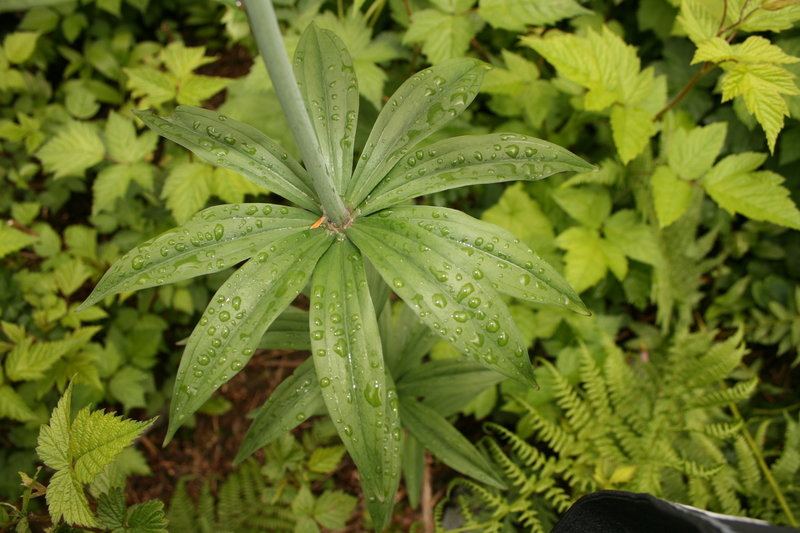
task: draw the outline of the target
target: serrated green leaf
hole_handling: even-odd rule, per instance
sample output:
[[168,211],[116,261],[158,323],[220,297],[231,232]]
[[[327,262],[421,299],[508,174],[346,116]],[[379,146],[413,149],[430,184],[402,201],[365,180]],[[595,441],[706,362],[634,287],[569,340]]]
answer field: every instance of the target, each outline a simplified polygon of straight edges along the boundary
[[451,260],[458,258],[461,267],[470,272],[470,277],[476,280],[488,279],[496,290],[524,300],[555,305],[581,313],[588,313],[579,298],[557,271],[511,233],[486,222],[471,217],[457,210],[424,206],[397,206],[368,219],[371,226],[386,229],[401,226],[419,228],[418,236],[420,245],[434,249]]
[[430,194],[461,186],[515,180],[535,181],[563,171],[589,171],[595,168],[565,149],[543,140],[511,133],[498,133],[486,135],[456,137],[433,143],[424,148],[408,154],[381,180],[360,207],[362,214],[368,214],[424,194]]
[[310,319],[312,355],[324,402],[340,436],[361,474],[361,483],[367,496],[381,502],[393,502],[399,466],[400,427],[392,418],[397,416],[394,393],[386,378],[377,321],[369,292],[361,253],[348,240],[336,241],[320,261],[312,279]]
[[525,30],[527,26],[551,25],[560,20],[580,15],[587,15],[591,12],[573,0],[480,0],[479,15],[495,28],[520,31]]
[[464,56],[469,48],[471,40],[480,28],[480,19],[473,13],[447,13],[434,9],[424,9],[413,12],[411,24],[403,38],[403,43],[411,43],[418,42],[422,43],[422,51],[431,64],[437,64],[452,58]]
[[463,111],[476,96],[486,68],[477,60],[463,58],[450,60],[419,72],[402,84],[382,109],[374,125],[348,187],[344,203],[354,206],[358,205],[383,178],[390,169],[415,145],[444,126]]
[[72,462],[76,480],[82,483],[89,483],[127,446],[131,444],[155,419],[148,421],[138,421],[125,419],[103,411],[91,411],[86,407],[78,412],[70,428],[69,453]]
[[328,490],[319,496],[314,504],[312,516],[322,526],[330,530],[341,530],[345,528],[347,520],[349,519],[358,501],[356,497],[337,490]]
[[143,106],[147,106],[158,105],[171,100],[176,97],[176,89],[177,81],[174,76],[168,74],[147,66],[127,68],[122,69],[128,77],[127,88],[131,89],[133,98],[141,98],[140,103]]
[[219,167],[214,169],[211,184],[211,194],[223,200],[224,202],[234,204],[243,202],[246,195],[251,195],[255,196],[265,194],[265,190],[239,174],[233,171]]
[[39,35],[39,32],[14,32],[6,35],[3,41],[3,51],[7,60],[11,63],[16,64],[24,63],[34,52]]
[[189,149],[202,158],[214,164],[237,172],[267,190],[283,196],[298,205],[319,213],[318,201],[310,183],[310,179],[299,163],[259,130],[208,110],[180,105],[170,117],[161,118],[150,112],[142,111],[135,112],[137,116],[158,133]]
[[331,31],[318,29],[313,23],[303,34],[295,52],[294,71],[325,160],[329,163],[336,191],[343,192],[352,173],[354,140],[359,106],[358,87],[352,59],[342,40]]
[[70,468],[71,460],[69,452],[70,448],[70,439],[72,382],[67,387],[50,416],[49,424],[41,427],[37,442],[36,452],[40,459],[48,466],[57,470],[62,470]]
[[556,203],[573,218],[585,226],[598,230],[602,224],[608,217],[611,211],[611,198],[608,190],[602,187],[590,187],[577,187],[561,188],[553,191],[552,196]]
[[61,293],[66,296],[70,296],[80,288],[84,283],[93,273],[94,271],[79,258],[69,258],[58,265],[53,272],[53,276],[56,286]]
[[59,523],[62,518],[71,525],[87,527],[96,527],[97,523],[88,505],[88,501],[83,489],[81,482],[77,480],[71,469],[58,470],[51,478],[47,488],[46,498],[51,518],[54,523]]
[[720,63],[728,61],[755,63],[768,63],[787,64],[799,62],[800,58],[787,54],[780,48],[761,36],[750,36],[744,42],[733,45],[721,37],[716,37],[700,42],[692,60],[692,64],[705,61]]
[[777,136],[784,124],[784,116],[789,116],[788,106],[782,95],[796,95],[800,94],[794,80],[795,76],[784,68],[775,65],[763,63],[755,64],[735,63],[722,77],[720,83],[723,93],[722,102],[728,101],[738,96],[743,96],[748,111],[753,114],[763,128],[766,135],[770,151],[773,153]]
[[458,349],[488,367],[514,379],[527,386],[535,386],[531,364],[527,356],[526,348],[505,304],[491,285],[493,281],[481,272],[475,275],[472,268],[459,260],[470,257],[454,245],[404,221],[378,217],[362,217],[348,231],[348,235],[369,259],[384,279],[435,333],[446,339]]
[[613,139],[622,162],[626,164],[640,154],[648,144],[650,139],[657,131],[650,113],[639,108],[615,105],[612,109],[610,117]]
[[525,86],[540,77],[539,70],[534,63],[529,61],[520,55],[503,49],[502,55],[505,68],[495,67],[487,73],[480,92],[492,94],[499,94],[518,95],[524,90]]
[[102,161],[105,153],[105,146],[92,124],[84,122],[71,122],[57,133],[55,137],[46,143],[36,154],[42,162],[46,170],[53,173],[56,179],[68,176],[75,176],[82,177],[87,169]]
[[542,251],[553,247],[554,233],[552,224],[547,216],[543,212],[539,204],[527,194],[522,183],[518,183],[506,188],[497,203],[485,211],[482,217],[483,220],[506,229],[537,250]]
[[327,447],[321,447],[315,448],[306,463],[310,471],[323,474],[330,473],[336,470],[346,450],[343,446],[331,446]]
[[30,408],[11,386],[3,384],[0,388],[0,418],[10,419],[22,422],[33,420],[36,416]]
[[227,87],[233,81],[228,78],[215,77],[193,74],[179,84],[175,101],[182,105],[197,106],[214,95]]
[[187,162],[176,166],[171,170],[166,179],[161,194],[176,221],[181,225],[188,220],[207,204],[210,194],[210,189],[213,169],[207,165],[201,163]]
[[5,362],[6,375],[11,381],[34,380],[42,378],[45,372],[49,369],[75,345],[71,342],[64,340],[48,342],[34,342],[34,339],[29,337],[14,346],[7,356]]
[[102,211],[113,211],[117,199],[122,198],[126,193],[132,178],[131,166],[118,164],[105,167],[99,172],[92,185],[93,196],[92,209],[92,213],[96,214]]
[[309,517],[313,511],[314,497],[308,486],[304,485],[297,492],[291,504],[291,509],[294,514],[299,517]]
[[616,212],[606,220],[603,229],[606,239],[620,250],[628,257],[637,261],[655,266],[661,263],[661,253],[658,246],[656,234],[645,222],[641,220],[633,209],[623,209]]
[[249,360],[262,335],[272,322],[306,285],[319,258],[330,245],[332,237],[321,229],[311,230],[297,228],[289,234],[256,251],[256,255],[235,272],[219,289],[190,336],[180,364],[170,409],[170,420],[166,438],[168,442],[182,423],[207,400],[216,389],[234,376]]
[[640,62],[635,48],[627,43],[605,26],[600,33],[590,30],[585,36],[556,32],[548,32],[544,38],[536,37],[522,37],[521,41],[535,50],[556,67],[560,74],[568,79],[585,87],[589,90],[584,99],[584,104],[587,109],[600,111],[617,102],[626,106],[641,106],[652,91],[654,76],[651,68],[640,72]]
[[97,520],[100,526],[106,529],[113,530],[124,527],[126,511],[125,497],[121,488],[117,488],[105,493],[100,494],[98,498],[97,516]]
[[105,139],[108,149],[109,157],[118,162],[130,164],[135,163],[143,159],[155,149],[157,142],[157,135],[151,131],[147,131],[138,137],[132,120],[122,116],[112,111],[109,115],[105,129]]
[[715,37],[720,26],[721,14],[717,11],[719,6],[714,3],[701,0],[682,0],[680,7],[680,12],[676,20],[692,41],[696,44]]
[[[667,156],[670,168],[681,178],[685,180],[694,180],[700,177],[712,167],[714,161],[721,151],[727,134],[727,122],[717,122],[704,127],[696,127],[689,130],[681,128],[676,129],[669,141]],[[669,224],[662,224],[662,227]]]
[[233,462],[239,464],[257,450],[268,445],[307,419],[314,414],[325,411],[320,388],[316,386],[317,382],[313,360],[309,358],[296,368],[293,374],[284,380],[256,412],[254,419],[244,438]]
[[434,409],[409,398],[401,397],[400,404],[400,410],[402,423],[417,440],[443,462],[455,470],[493,487],[501,489],[506,489],[505,483],[489,462],[468,440]]
[[623,280],[627,272],[627,261],[622,251],[614,244],[600,237],[599,233],[595,230],[583,227],[571,227],[559,235],[556,240],[559,247],[566,250],[565,259],[565,276],[568,282],[574,287],[576,292],[580,293],[598,283],[605,277],[609,268],[619,280]]
[[145,386],[151,378],[151,374],[134,366],[126,365],[116,372],[112,378],[108,381],[108,389],[114,399],[122,403],[126,412],[135,407],[146,407],[145,394]]
[[215,206],[204,210],[184,224],[141,244],[123,256],[106,272],[93,291],[79,309],[85,309],[109,295],[178,281],[228,268],[254,255],[272,242],[310,227],[315,219],[314,215],[299,209],[285,206],[252,203]]
[[666,166],[660,166],[655,169],[651,177],[652,194],[657,217],[661,228],[667,227],[683,215],[689,207],[692,197],[692,188],[690,184],[680,180],[672,169]]
[[0,224],[0,258],[26,247],[36,242],[37,238],[33,236],[8,226],[4,224]]
[[214,62],[217,58],[205,56],[205,47],[200,46],[196,47],[187,47],[180,41],[174,41],[161,50],[159,55],[165,66],[171,73],[180,78],[186,78],[198,67]]
[[782,186],[783,177],[771,171],[754,171],[765,159],[764,154],[743,153],[729,156],[722,160],[703,177],[702,182],[707,193],[723,208],[732,214],[740,213],[752,219],[766,221],[800,230],[800,211],[791,199],[789,190]]
[[121,530],[116,530],[112,533],[168,533],[168,522],[166,519],[164,511],[164,502],[157,500],[150,500],[145,502],[133,505],[127,510],[126,523],[126,527]]

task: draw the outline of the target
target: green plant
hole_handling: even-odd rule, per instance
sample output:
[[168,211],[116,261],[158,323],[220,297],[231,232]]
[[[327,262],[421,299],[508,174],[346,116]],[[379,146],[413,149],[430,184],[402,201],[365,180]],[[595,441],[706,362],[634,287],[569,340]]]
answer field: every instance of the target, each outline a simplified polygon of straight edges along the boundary
[[301,165],[259,131],[211,111],[183,106],[166,119],[145,111],[136,114],[152,128],[213,163],[236,171],[303,208],[263,204],[238,204],[207,208],[182,226],[138,246],[112,266],[83,305],[88,307],[111,294],[172,282],[225,268],[251,257],[218,291],[189,339],[176,379],[167,438],[220,386],[244,366],[268,326],[310,281],[311,309],[309,315],[313,368],[308,364],[308,387],[321,389],[323,401],[360,473],[369,508],[379,530],[387,523],[399,477],[399,453],[402,433],[394,384],[386,374],[365,263],[369,260],[390,287],[438,334],[483,365],[529,385],[535,382],[524,344],[498,291],[585,312],[578,297],[553,269],[509,233],[450,209],[397,205],[419,195],[465,185],[521,179],[536,180],[564,170],[585,171],[593,168],[581,159],[550,143],[511,133],[455,138],[420,146],[421,141],[458,115],[475,96],[485,69],[477,60],[454,60],[420,72],[403,84],[383,109],[354,171],[352,167],[355,122],[358,110],[356,81],[349,55],[335,34],[310,26],[295,52],[294,74],[282,52],[277,24],[268,3],[250,2],[248,8],[255,33],[306,166]]
[[[135,439],[153,423],[155,419],[142,422],[126,419],[101,411],[92,411],[89,406],[80,409],[73,419],[72,408],[73,386],[71,382],[51,414],[49,424],[41,427],[38,439],[37,454],[45,465],[55,470],[46,486],[20,472],[23,484],[27,487],[20,506],[5,505],[11,512],[8,522],[2,525],[16,525],[16,532],[31,532],[29,505],[31,497],[46,496],[50,522],[56,527],[62,523],[117,532],[136,531],[155,533],[167,533],[162,502],[155,500],[127,507],[122,490],[128,474],[140,469],[141,459],[129,447]],[[90,508],[86,484],[96,501],[96,512]]]
[[500,531],[505,523],[544,532],[552,527],[554,519],[582,495],[601,489],[618,489],[652,494],[666,499],[729,514],[761,517],[777,523],[795,523],[797,482],[800,471],[796,450],[788,445],[766,464],[763,450],[766,427],[770,422],[785,425],[787,443],[793,440],[798,423],[780,418],[760,423],[743,420],[736,406],[751,398],[758,380],[742,374],[732,386],[725,382],[739,365],[745,351],[741,333],[721,342],[714,342],[715,331],[678,337],[665,349],[650,354],[650,361],[627,361],[623,353],[607,338],[600,353],[582,349],[579,354],[579,382],[571,383],[570,377],[547,362],[540,376],[543,393],[555,403],[537,398],[534,406],[521,396],[511,395],[505,408],[520,414],[514,430],[489,421],[485,426],[490,436],[484,444],[513,489],[505,495],[479,486],[472,481],[456,480],[450,488],[467,487],[467,492],[456,496],[468,529]]
[[356,498],[342,491],[332,489],[333,481],[330,477],[338,467],[345,452],[344,446],[333,442],[339,439],[330,420],[316,420],[310,429],[302,431],[297,437],[286,432],[263,449],[265,460],[263,466],[251,457],[218,484],[216,494],[212,493],[210,479],[203,483],[197,502],[192,501],[186,489],[185,479],[178,483],[169,508],[170,530],[176,533],[200,531],[319,531],[320,526],[333,530],[342,530],[358,504]]

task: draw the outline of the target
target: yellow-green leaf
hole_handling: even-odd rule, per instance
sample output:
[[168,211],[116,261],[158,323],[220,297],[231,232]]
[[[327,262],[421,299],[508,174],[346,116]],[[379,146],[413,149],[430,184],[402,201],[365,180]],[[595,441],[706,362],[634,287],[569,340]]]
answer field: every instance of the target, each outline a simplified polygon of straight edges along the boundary
[[82,177],[87,169],[102,161],[105,151],[105,147],[93,125],[85,122],[72,122],[58,132],[56,136],[46,143],[36,154],[42,162],[47,171],[53,172],[56,179],[68,176],[77,176]]
[[666,166],[658,166],[651,177],[651,185],[656,214],[660,227],[667,227],[680,217],[688,209],[692,195],[692,188],[690,184],[680,180],[672,169]]
[[650,139],[656,132],[656,128],[650,113],[639,108],[616,105],[612,109],[610,117],[613,139],[622,162],[626,164],[637,156],[644,150]]

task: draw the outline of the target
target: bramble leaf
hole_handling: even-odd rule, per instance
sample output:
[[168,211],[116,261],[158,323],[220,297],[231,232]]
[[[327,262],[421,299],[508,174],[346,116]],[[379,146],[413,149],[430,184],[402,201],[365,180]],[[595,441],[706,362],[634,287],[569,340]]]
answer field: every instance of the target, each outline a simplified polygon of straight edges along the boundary
[[219,289],[190,336],[180,364],[170,409],[170,418],[166,441],[170,440],[180,425],[209,398],[214,391],[241,370],[250,358],[262,335],[272,322],[297,295],[308,282],[319,258],[330,245],[332,237],[322,229],[314,230],[294,228],[289,234],[257,249],[255,256],[235,272]]
[[37,156],[42,162],[47,171],[53,172],[56,179],[68,176],[75,176],[82,177],[87,169],[102,161],[105,153],[105,147],[97,132],[91,123],[83,122],[71,122],[62,129],[37,152]]
[[800,211],[791,199],[789,190],[782,186],[783,177],[771,171],[755,171],[765,159],[764,154],[742,153],[732,155],[723,159],[705,175],[702,181],[706,191],[720,206],[732,214],[740,213],[752,219],[766,221],[800,230]]
[[679,179],[673,170],[666,166],[658,166],[651,176],[651,183],[654,205],[660,227],[664,228],[676,221],[690,206],[692,195],[692,186],[688,183]]
[[71,469],[58,470],[51,478],[47,488],[46,498],[51,518],[54,523],[58,523],[63,519],[70,524],[87,527],[96,527],[97,523],[89,507],[87,498],[84,492],[82,483],[77,480]]
[[337,191],[343,192],[352,173],[353,150],[359,105],[358,87],[352,59],[342,40],[334,32],[318,29],[313,23],[303,34],[295,52],[294,71],[310,118],[321,147],[324,159],[328,164]]
[[424,9],[413,12],[411,24],[403,38],[404,43],[422,42],[422,53],[427,57],[431,64],[437,64],[450,59],[463,56],[470,46],[470,42],[481,27],[481,20],[473,13],[466,12],[452,13],[443,12],[436,9]]
[[621,160],[626,164],[640,154],[646,147],[651,137],[657,133],[656,127],[651,114],[639,108],[615,105],[612,109],[610,117],[613,139]]
[[162,118],[149,111],[135,111],[136,115],[151,128],[165,137],[187,148],[200,157],[218,166],[237,172],[267,190],[272,191],[303,207],[319,213],[318,200],[310,185],[310,179],[302,166],[259,130],[209,110],[187,106],[179,106],[171,116]]
[[9,385],[0,385],[0,418],[10,419],[22,422],[26,422],[37,418],[34,413],[19,394]]
[[267,204],[253,204],[223,205],[209,208],[202,211],[185,223],[141,244],[123,256],[106,272],[93,291],[78,309],[86,309],[108,295],[170,283],[224,269],[253,256],[272,242],[309,227],[316,218],[309,213],[296,208]]
[[382,179],[360,206],[361,214],[368,214],[424,194],[430,194],[461,186],[517,180],[535,181],[563,171],[589,171],[596,168],[567,150],[546,141],[517,134],[497,133],[487,135],[456,137],[433,143],[406,156]]
[[587,15],[592,12],[573,0],[480,0],[479,15],[491,25],[496,28],[523,31],[528,26],[551,25],[565,18],[569,18],[580,15]]
[[5,224],[0,224],[0,258],[33,244],[37,240],[35,236],[26,233],[13,228]]
[[345,446],[359,469],[365,493],[380,503],[393,502],[399,474],[400,431],[395,394],[386,378],[377,321],[369,292],[361,253],[347,239],[334,243],[320,261],[311,283],[311,305],[310,314],[312,354],[317,377],[327,409]]
[[402,84],[382,109],[374,125],[347,189],[345,200],[346,205],[357,206],[383,178],[390,169],[418,143],[441,128],[461,113],[476,96],[486,69],[478,60],[462,58],[447,61],[419,72]]
[[727,122],[718,122],[702,127],[696,127],[689,130],[681,128],[676,129],[670,139],[667,155],[669,166],[682,180],[694,180],[699,178],[711,168],[714,161],[721,151],[727,134]]
[[605,277],[607,270],[611,269],[615,276],[620,280],[624,279],[627,273],[628,265],[625,256],[618,246],[602,238],[597,231],[588,228],[575,226],[568,229],[560,234],[556,240],[557,245],[566,250],[565,259],[566,266],[565,273],[566,279],[574,289],[578,293],[598,283]]

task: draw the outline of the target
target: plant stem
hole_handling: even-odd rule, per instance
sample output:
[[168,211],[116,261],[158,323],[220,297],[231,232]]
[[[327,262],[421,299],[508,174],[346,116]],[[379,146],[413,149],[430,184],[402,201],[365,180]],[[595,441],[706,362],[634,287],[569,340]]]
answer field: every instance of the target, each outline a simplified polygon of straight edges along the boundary
[[703,76],[712,70],[717,65],[706,62],[702,66],[673,99],[662,109],[654,116],[653,121],[657,121],[663,117],[663,115],[676,106],[690,92]]
[[305,106],[285,48],[275,12],[271,0],[247,0],[245,5],[254,37],[293,135],[298,145],[303,161],[322,204],[324,214],[334,225],[340,225],[351,216],[336,189]]
[[755,457],[763,473],[779,503],[789,523],[793,527],[797,527],[798,524],[779,486],[767,464],[763,456],[759,447],[744,424],[744,420],[735,404],[730,404],[729,406],[735,418],[743,423],[742,428],[742,433],[748,446]]

